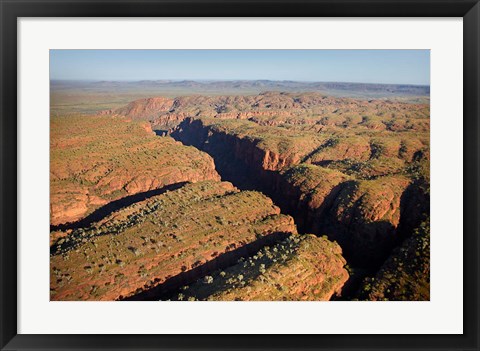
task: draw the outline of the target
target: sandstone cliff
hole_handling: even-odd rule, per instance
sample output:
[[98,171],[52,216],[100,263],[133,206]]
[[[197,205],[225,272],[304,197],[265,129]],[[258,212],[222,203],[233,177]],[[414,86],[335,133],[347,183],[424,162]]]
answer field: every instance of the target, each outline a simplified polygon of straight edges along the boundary
[[167,129],[175,126],[188,117],[207,117],[221,119],[250,119],[261,125],[277,126],[287,124],[304,124],[321,128],[325,126],[340,126],[346,123],[363,123],[364,127],[374,130],[406,130],[427,131],[429,127],[428,114],[428,105],[422,104],[408,104],[385,100],[364,100],[345,98],[337,98],[318,93],[305,92],[301,93],[266,92],[256,95],[211,96],[197,95],[183,96],[173,99],[161,97],[156,97],[136,100],[123,107],[112,110],[101,111],[100,114],[113,115],[121,115],[134,119],[149,120],[156,129]]
[[173,137],[188,145],[193,145],[210,154],[215,160],[217,168],[223,178],[240,184],[244,178],[251,178],[244,185],[265,192],[287,213],[292,214],[302,232],[311,232],[321,235],[325,234],[342,245],[346,256],[354,265],[369,268],[378,267],[388,256],[391,250],[402,241],[408,230],[400,230],[409,222],[408,228],[419,223],[421,214],[412,212],[407,216],[401,214],[409,212],[412,207],[420,206],[425,203],[414,185],[415,179],[428,177],[428,169],[420,165],[428,165],[428,156],[425,152],[428,142],[423,135],[397,134],[391,131],[365,132],[367,128],[360,126],[338,131],[336,126],[331,131],[325,130],[321,133],[307,131],[301,127],[281,128],[260,126],[251,121],[221,121],[209,118],[187,118],[172,133]]
[[399,247],[395,249],[390,257],[386,261],[375,276],[365,280],[360,290],[358,295],[360,299],[374,300],[426,301],[430,300],[430,234],[429,219],[427,218]]
[[251,301],[284,301],[288,300],[301,301],[315,301],[328,300],[335,294],[340,293],[342,287],[348,278],[348,274],[344,267],[346,262],[341,255],[341,249],[337,244],[313,235],[292,235],[285,240],[275,245],[265,247],[249,257],[240,259],[236,265],[223,270],[219,270],[209,275],[188,286],[183,287],[172,299],[177,300],[196,300]]
[[179,189],[156,196],[117,211],[89,227],[74,230],[70,236],[60,240],[52,247],[51,266],[51,300],[112,300],[144,295],[142,299],[157,295],[162,291],[179,287],[220,268],[233,264],[241,257],[257,251],[265,245],[283,239],[296,231],[292,217],[280,215],[280,210],[265,196],[256,192],[240,192],[230,184],[210,181],[186,185]]
[[82,219],[101,207],[122,198],[151,191],[182,182],[193,182],[210,179],[219,180],[212,157],[194,148],[185,146],[170,138],[157,138],[147,122],[133,122],[123,118],[107,117],[79,116],[53,118],[51,122],[50,201],[50,219],[53,226]]

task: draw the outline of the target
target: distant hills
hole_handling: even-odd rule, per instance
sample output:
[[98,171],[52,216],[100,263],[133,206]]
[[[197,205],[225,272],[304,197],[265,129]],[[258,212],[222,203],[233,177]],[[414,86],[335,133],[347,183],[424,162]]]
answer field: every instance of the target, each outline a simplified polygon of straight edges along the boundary
[[171,80],[112,81],[69,81],[51,80],[51,88],[53,92],[63,90],[79,89],[85,92],[137,92],[142,91],[159,95],[164,94],[186,95],[193,94],[254,94],[267,91],[298,92],[320,92],[328,95],[345,97],[372,98],[407,97],[415,96],[420,97],[428,97],[430,93],[430,86],[395,84],[377,84],[334,82],[309,82],[287,81],[255,80],[209,81],[183,80],[179,81]]

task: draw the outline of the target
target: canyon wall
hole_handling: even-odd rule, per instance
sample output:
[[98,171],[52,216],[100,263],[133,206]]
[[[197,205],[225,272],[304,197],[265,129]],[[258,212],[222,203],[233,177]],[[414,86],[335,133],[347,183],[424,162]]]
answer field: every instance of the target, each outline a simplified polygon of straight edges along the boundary
[[50,211],[51,225],[56,226],[80,220],[113,201],[137,194],[144,193],[146,197],[149,192],[183,182],[193,182],[210,179],[219,180],[219,176],[215,169],[213,160],[210,156],[191,147],[186,147],[170,138],[157,138],[148,122],[134,121],[119,117],[78,116],[76,117],[56,117],[51,120],[50,177]]
[[[396,174],[363,179],[339,171],[314,164],[300,162],[305,154],[311,154],[308,148],[286,149],[283,154],[278,147],[265,147],[266,143],[251,133],[239,134],[235,128],[228,128],[211,119],[201,119],[187,118],[170,135],[186,145],[192,145],[208,153],[214,158],[217,169],[224,179],[234,182],[238,186],[253,187],[271,197],[284,212],[292,215],[301,231],[325,235],[341,244],[350,264],[368,268],[377,267],[386,259],[393,248],[398,245],[423,218],[423,214],[428,210],[424,192],[408,174]],[[346,157],[352,157],[351,151]]]
[[[239,259],[257,256],[259,251],[297,234],[293,219],[289,216],[283,215],[270,199],[258,192],[240,191],[229,183],[212,181],[185,185],[179,189],[159,195],[123,208],[88,227],[76,230],[69,236],[56,242],[52,247],[51,266],[51,300],[157,300],[178,289],[220,269],[235,266]],[[288,261],[295,262],[297,268],[305,259],[310,265],[304,275],[295,276],[296,268],[290,274],[289,285],[303,285],[302,293],[311,296],[317,296],[316,290],[322,290],[322,298],[326,299],[338,292],[348,276],[339,246],[324,240],[321,245],[302,245],[301,249],[293,251],[286,247],[273,248],[280,256],[289,255]],[[263,288],[263,299],[271,300],[268,295],[277,289],[273,286]],[[316,275],[316,271],[322,272],[321,276]]]
[[385,100],[339,99],[316,93],[263,93],[250,96],[187,96],[175,98],[156,97],[137,100],[119,109],[105,111],[96,116],[82,116],[52,119],[51,164],[51,299],[56,300],[325,300],[345,297],[371,300],[394,299],[428,299],[429,278],[425,224],[429,215],[429,105]]

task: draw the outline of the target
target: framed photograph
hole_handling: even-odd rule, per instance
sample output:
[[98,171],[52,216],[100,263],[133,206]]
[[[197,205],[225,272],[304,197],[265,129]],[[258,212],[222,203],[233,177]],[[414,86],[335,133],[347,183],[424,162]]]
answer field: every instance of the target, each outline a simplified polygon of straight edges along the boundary
[[34,1],[17,2],[1,1],[1,233],[1,350],[198,349],[320,349],[330,350],[413,349],[479,350],[478,271],[479,6],[478,1],[267,1]]

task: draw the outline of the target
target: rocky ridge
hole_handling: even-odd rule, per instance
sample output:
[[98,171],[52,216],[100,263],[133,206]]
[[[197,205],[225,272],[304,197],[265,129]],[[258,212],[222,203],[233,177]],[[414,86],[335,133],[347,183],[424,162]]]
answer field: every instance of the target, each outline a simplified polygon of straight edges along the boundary
[[[179,189],[156,196],[117,211],[89,227],[77,230],[80,235],[69,236],[56,242],[53,247],[51,259],[51,300],[91,300],[154,299],[217,270],[233,265],[238,259],[255,254],[266,245],[270,245],[296,234],[296,229],[292,218],[281,214],[279,209],[266,197],[258,192],[240,191],[228,183],[208,181],[187,185]],[[338,247],[321,253],[313,246],[309,264],[326,274],[325,267],[331,266],[335,275],[340,275],[335,284],[324,287],[326,297],[339,290],[342,280],[346,280],[347,272],[343,267],[345,263]],[[321,288],[326,278],[312,276],[304,275],[291,278],[291,284],[308,284],[304,292]],[[301,255],[308,255],[306,246]]]
[[[221,119],[250,119],[258,124],[274,126],[289,124],[306,124],[318,131],[324,126],[335,125],[353,122],[362,123],[369,129],[389,129],[398,130],[402,129],[429,130],[428,105],[422,104],[412,104],[386,100],[364,100],[348,98],[337,98],[318,93],[307,93],[266,92],[257,95],[235,96],[213,96],[197,95],[183,96],[175,98],[155,97],[136,100],[123,107],[99,112],[102,115],[121,115],[130,118],[150,121],[154,129],[168,129],[176,126],[187,117],[205,117]],[[383,119],[386,123],[379,122],[377,117]],[[420,122],[417,117],[424,117]],[[371,116],[364,120],[363,116]]]
[[[173,137],[188,145],[194,145],[212,156],[222,177],[237,184],[239,176],[235,171],[251,174],[257,180],[254,188],[268,194],[287,213],[292,214],[302,231],[328,235],[332,239],[340,242],[349,260],[363,267],[375,267],[385,260],[392,248],[400,243],[406,234],[399,231],[402,211],[409,206],[418,204],[407,201],[412,191],[422,192],[414,185],[416,177],[429,178],[422,165],[428,164],[428,156],[422,156],[426,147],[421,138],[418,144],[419,149],[402,148],[402,138],[411,138],[406,135],[395,136],[393,131],[391,138],[376,133],[371,137],[365,133],[368,151],[339,152],[345,144],[350,144],[358,135],[344,136],[336,132],[317,135],[295,130],[258,126],[250,121],[221,121],[206,118],[196,119],[190,118],[181,123],[172,133]],[[330,159],[328,163],[312,162],[313,156],[320,152]],[[418,223],[421,213],[411,215],[409,221]],[[413,197],[416,201],[420,201],[421,194]],[[397,144],[396,149],[390,149],[392,144]],[[235,162],[239,164],[236,168],[231,166]]]
[[[417,229],[429,213],[429,105],[385,100],[364,100],[328,97],[318,93],[270,93],[247,96],[186,96],[175,98],[160,97],[137,100],[121,108],[102,112],[97,120],[123,121],[140,127],[150,136],[131,140],[137,152],[145,139],[161,140],[153,148],[163,152],[159,168],[171,170],[172,177],[183,176],[177,188],[155,187],[158,191],[139,198],[74,228],[52,232],[52,275],[59,283],[52,286],[52,299],[92,299],[265,300],[319,300],[342,296],[373,300],[429,299],[428,247],[419,248],[426,240],[416,240]],[[181,242],[180,246],[166,245],[175,251],[170,256],[154,244],[171,236]],[[208,246],[200,235],[206,235],[213,243],[229,238],[219,251],[203,252]],[[120,248],[119,269],[111,258],[100,265],[115,247]],[[164,208],[173,208],[186,218],[175,217],[165,225],[161,219],[172,217]],[[345,290],[355,279],[358,283],[365,278],[358,293]],[[182,253],[181,244],[190,247],[198,260]],[[189,152],[199,152],[201,161],[187,162]],[[258,191],[270,196],[279,207],[294,218],[280,214],[280,209]],[[255,210],[239,225],[233,218],[243,218],[251,206]],[[94,275],[95,280],[75,268],[85,261],[85,271]],[[132,130],[118,128],[120,134],[129,138]],[[236,186],[219,183],[219,174]],[[301,233],[314,233],[318,237],[296,234],[295,222]],[[113,168],[119,170],[130,164],[116,162]],[[132,279],[118,278],[126,268]],[[161,131],[162,138],[155,137],[150,126]],[[124,186],[118,198],[123,199],[129,196]],[[81,202],[68,192],[65,196],[74,203]],[[404,274],[392,274],[403,266],[408,268]],[[153,243],[150,234],[134,239],[138,233],[154,233]],[[203,232],[205,225],[214,231],[208,235]],[[101,277],[106,268],[115,274]],[[143,157],[134,167],[143,168]],[[176,202],[181,202],[186,208],[177,208]],[[162,207],[173,196],[175,200]],[[186,227],[189,235],[181,235]],[[161,268],[153,268],[155,261]],[[154,160],[146,157],[147,164]],[[259,223],[266,225],[258,230]]]
[[220,180],[212,158],[192,147],[187,147],[170,138],[157,138],[149,123],[129,120],[124,118],[89,116],[52,117],[51,126],[51,136],[50,189],[51,205],[50,209],[51,225],[56,226],[77,221],[115,200],[138,194],[144,193],[182,182],[193,182],[210,179]]
[[340,294],[343,286],[348,278],[348,274],[344,267],[346,262],[342,256],[340,247],[326,239],[317,237],[313,235],[292,235],[283,241],[277,244],[265,247],[249,257],[239,259],[237,264],[222,270],[218,270],[188,286],[183,287],[170,299],[195,301],[200,300],[242,301],[246,300],[253,301],[315,301],[330,300],[334,294]]

